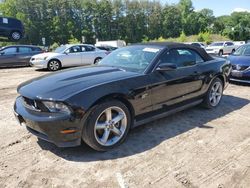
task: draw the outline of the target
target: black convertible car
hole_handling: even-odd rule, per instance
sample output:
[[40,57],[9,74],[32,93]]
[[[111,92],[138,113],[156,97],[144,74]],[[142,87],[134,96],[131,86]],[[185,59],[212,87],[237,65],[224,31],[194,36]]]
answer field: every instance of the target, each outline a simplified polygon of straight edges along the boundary
[[53,143],[60,147],[67,147],[80,145],[82,140],[96,150],[103,151],[108,150],[122,143],[131,128],[201,103],[208,108],[212,108],[217,107],[220,102],[224,89],[228,82],[228,77],[231,70],[231,66],[225,59],[214,59],[207,54],[203,49],[184,44],[174,43],[152,43],[150,44],[140,44],[122,48],[115,51],[103,59],[98,65],[86,67],[65,70],[37,78],[26,82],[20,85],[17,90],[20,95],[16,100],[14,107],[15,114],[20,124],[26,126],[29,131],[40,138]]

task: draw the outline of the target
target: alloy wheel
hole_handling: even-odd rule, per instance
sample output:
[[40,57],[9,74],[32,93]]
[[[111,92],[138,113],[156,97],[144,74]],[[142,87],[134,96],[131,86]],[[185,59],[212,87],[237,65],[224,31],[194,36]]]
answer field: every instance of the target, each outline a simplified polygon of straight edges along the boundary
[[22,37],[21,36],[19,32],[13,32],[12,35],[11,35],[14,40],[18,40]]
[[125,132],[128,125],[126,114],[121,108],[114,106],[106,109],[101,113],[97,119],[95,124],[94,131],[95,138],[98,143],[103,146],[111,146],[115,144],[121,140]]
[[221,99],[223,90],[222,85],[220,82],[215,82],[212,87],[210,92],[209,99],[211,106],[215,107],[216,106],[218,105]]

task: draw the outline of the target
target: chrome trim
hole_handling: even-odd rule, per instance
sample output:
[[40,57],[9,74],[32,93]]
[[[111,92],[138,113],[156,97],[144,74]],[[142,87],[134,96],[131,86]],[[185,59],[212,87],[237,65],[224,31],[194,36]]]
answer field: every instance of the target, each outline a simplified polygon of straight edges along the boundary
[[242,80],[238,79],[230,78],[230,81],[233,81],[245,83],[249,83],[250,85],[250,79],[249,81],[247,80]]
[[36,106],[36,107],[28,104],[27,103],[23,97],[22,98],[22,102],[24,106],[25,107],[29,109],[37,112],[41,112],[41,110],[36,108],[37,107],[35,100],[34,102]]

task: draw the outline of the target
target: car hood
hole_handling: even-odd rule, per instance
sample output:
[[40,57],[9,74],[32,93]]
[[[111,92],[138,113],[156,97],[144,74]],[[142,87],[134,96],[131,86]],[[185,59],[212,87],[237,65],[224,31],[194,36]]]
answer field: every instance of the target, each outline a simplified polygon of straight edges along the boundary
[[17,91],[23,96],[33,99],[56,100],[64,100],[80,92],[99,85],[119,80],[127,78],[134,77],[139,75],[139,73],[131,72],[122,70],[118,68],[113,67],[97,66],[92,66],[88,67],[75,68],[66,70],[53,73],[40,77],[27,81],[18,86]]
[[230,55],[229,57],[228,55],[228,60],[229,60],[231,64],[235,64],[236,66],[236,64],[250,66],[250,56],[242,56]]
[[46,53],[44,53],[38,54],[33,56],[33,58],[39,58],[52,57],[56,56],[61,55],[60,53],[50,52]]

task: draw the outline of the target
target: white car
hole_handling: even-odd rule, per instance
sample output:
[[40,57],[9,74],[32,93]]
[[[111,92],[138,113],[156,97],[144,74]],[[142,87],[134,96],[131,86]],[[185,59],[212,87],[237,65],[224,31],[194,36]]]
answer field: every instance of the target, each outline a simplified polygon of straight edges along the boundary
[[219,55],[219,56],[231,54],[231,53],[235,52],[235,51],[237,47],[238,46],[235,46],[233,42],[227,41],[223,42],[215,42],[210,45],[207,48],[206,46],[206,51],[208,54]]
[[53,52],[44,53],[33,56],[30,61],[30,65],[39,68],[47,68],[51,71],[55,71],[61,69],[59,68],[66,67],[77,66],[95,64],[107,55],[110,52],[104,51],[106,50],[101,50],[91,45],[83,44],[76,44],[72,45],[64,45],[59,47]]

